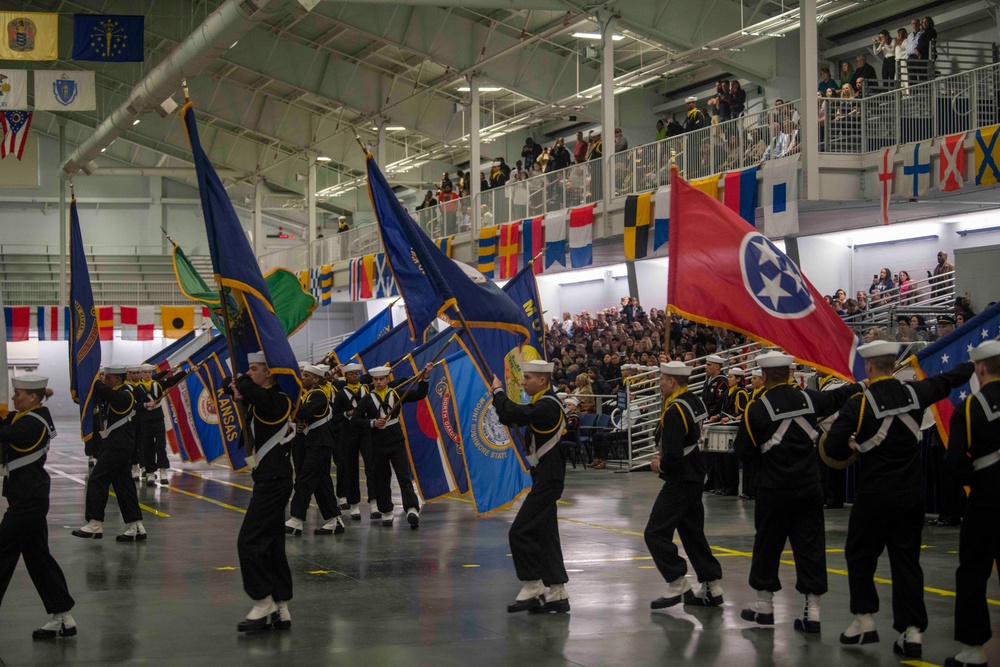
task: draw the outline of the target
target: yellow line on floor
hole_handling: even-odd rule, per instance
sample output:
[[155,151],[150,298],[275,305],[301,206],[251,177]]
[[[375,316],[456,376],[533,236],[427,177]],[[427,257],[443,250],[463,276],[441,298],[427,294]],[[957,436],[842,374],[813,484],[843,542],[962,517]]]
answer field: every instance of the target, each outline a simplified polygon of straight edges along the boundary
[[246,514],[246,510],[203,496],[190,492],[172,486],[164,485],[160,485],[164,488],[201,500],[217,505],[224,508],[244,514]]
[[171,471],[196,477],[221,484],[252,492],[254,488],[243,485],[219,479],[191,471],[173,468],[170,468]]
[[[80,478],[53,467],[49,466],[46,466],[47,469],[58,475],[71,480],[81,485],[86,486],[86,480]],[[142,510],[161,518],[169,518],[170,515],[160,511],[139,502],[139,506]],[[117,498],[116,494],[113,491],[109,491],[109,496]]]

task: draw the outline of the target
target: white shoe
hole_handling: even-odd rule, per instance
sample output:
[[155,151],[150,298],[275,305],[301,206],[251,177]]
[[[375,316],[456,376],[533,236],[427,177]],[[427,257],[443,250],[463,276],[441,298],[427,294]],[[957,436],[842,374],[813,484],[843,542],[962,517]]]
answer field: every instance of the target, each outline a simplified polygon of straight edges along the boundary
[[341,516],[338,515],[324,525],[320,528],[314,530],[314,534],[319,535],[342,534],[345,532],[346,528]]
[[350,513],[351,519],[356,521],[360,521],[361,517],[361,512],[359,506],[355,504],[350,506]]
[[152,487],[156,486],[157,476],[156,472],[150,472],[145,477],[145,483],[147,487]]
[[251,633],[269,629],[272,624],[272,615],[280,610],[273,599],[269,594],[265,599],[255,601],[254,605],[244,620],[238,624],[238,631]]
[[916,626],[908,626],[896,641],[893,646],[894,652],[907,658],[918,658],[922,657],[922,633]]
[[339,497],[338,500],[339,508],[342,510],[348,510],[351,506],[347,502],[346,497]]
[[545,593],[545,588],[541,580],[531,580],[525,582],[516,597],[514,601],[521,601],[530,600],[538,597]]
[[140,479],[140,471],[138,465],[132,465],[132,477],[134,481],[138,482]]
[[387,511],[389,512],[380,513],[382,524],[382,526],[386,527],[390,527],[393,525],[394,517],[392,511]]
[[413,529],[417,529],[419,526],[419,514],[418,510],[414,508],[410,508],[406,514],[406,518],[412,530]]
[[821,631],[820,616],[820,595],[806,594],[805,599],[805,606],[803,616],[794,620],[794,629],[810,633],[818,633]]
[[722,585],[719,579],[707,582],[703,582],[699,591],[690,590],[685,593],[683,602],[685,605],[714,607],[721,606],[724,602]]
[[291,629],[291,616],[287,602],[276,602],[277,612],[273,613],[271,618],[273,627],[276,630],[287,630]]
[[880,642],[873,614],[856,614],[854,622],[840,635],[840,643],[847,645],[860,645]]
[[75,621],[69,612],[53,614],[51,620],[40,628],[33,631],[32,636],[33,640],[42,640],[53,639],[57,637],[71,637],[77,635],[77,627]]
[[675,605],[679,603],[684,599],[685,595],[691,591],[690,583],[684,575],[672,581],[667,583],[665,595],[652,601],[650,605],[651,609],[664,609]]
[[[965,667],[977,667],[979,666],[986,667],[987,663],[986,654],[982,645],[963,645],[961,649],[951,661]],[[946,661],[945,665],[952,664]]]
[[774,625],[773,598],[773,592],[767,591],[757,591],[757,599],[755,603],[749,607],[741,610],[741,619],[754,622],[760,625]]
[[302,536],[304,521],[295,517],[291,517],[285,524],[285,533],[289,535],[296,536]]
[[103,537],[103,529],[102,522],[95,520],[90,520],[87,524],[79,529],[72,531],[72,535],[83,538],[102,539]]
[[128,527],[124,533],[116,537],[116,542],[138,542],[147,540],[147,535],[141,520],[128,524]]

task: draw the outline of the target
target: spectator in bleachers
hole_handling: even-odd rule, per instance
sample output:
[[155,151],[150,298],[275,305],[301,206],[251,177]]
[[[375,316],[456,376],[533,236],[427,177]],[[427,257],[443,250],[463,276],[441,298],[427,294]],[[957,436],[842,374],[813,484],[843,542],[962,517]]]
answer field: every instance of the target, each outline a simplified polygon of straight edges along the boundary
[[614,133],[614,146],[615,152],[620,152],[624,151],[628,149],[628,141],[624,136],[621,128],[615,128]]
[[827,90],[837,91],[839,89],[839,85],[831,77],[830,69],[824,66],[820,71],[820,79],[818,85],[818,91],[822,97],[827,97]]
[[540,169],[541,173],[547,173],[550,169],[550,164],[551,156],[549,148],[543,148],[535,163]]
[[855,298],[860,312],[866,311],[868,307],[868,294],[863,290],[857,290]]
[[846,307],[845,311],[846,313],[845,317],[859,316],[863,313],[859,308],[858,301],[855,299],[847,299],[846,303]]
[[721,80],[716,82],[716,94],[708,100],[709,107],[712,111],[713,123],[729,121],[730,113],[730,84],[728,80]]
[[876,340],[882,340],[886,339],[884,331],[881,327],[872,327],[866,332],[865,339],[865,343],[870,343]]
[[689,132],[703,128],[706,124],[705,116],[697,107],[697,98],[693,96],[686,98],[686,117],[683,127],[685,132]]
[[521,160],[516,160],[515,166],[511,171],[510,180],[516,180],[520,174],[525,174],[529,173],[524,169],[523,164]]
[[589,144],[586,140],[584,140],[582,131],[577,133],[577,139],[574,148],[574,157],[577,163],[582,163],[587,161],[587,157]]
[[480,192],[484,192],[488,191],[491,187],[489,180],[484,172],[480,172],[479,176],[480,178]]
[[487,204],[481,204],[481,212],[480,223],[482,227],[488,227],[494,225],[494,218],[492,213],[491,213]]
[[881,78],[883,86],[889,87],[890,83],[895,77],[895,50],[890,33],[886,30],[882,30],[878,34],[872,38],[872,45],[871,50],[876,59],[881,61]]
[[[864,94],[866,89],[873,81],[877,86],[878,82],[878,76],[873,66],[868,63],[865,55],[859,54],[856,58],[856,66],[851,78],[852,83],[856,92]],[[862,85],[859,85],[858,79],[865,79]]]
[[935,28],[933,19],[929,16],[925,16],[921,22],[921,26],[916,45],[916,54],[918,58],[928,61],[932,60],[931,42],[937,38],[937,33]]
[[915,298],[914,291],[914,281],[911,280],[907,271],[901,270],[898,275],[898,282],[900,302],[902,304],[910,303]]
[[448,188],[453,189],[453,183],[450,178],[447,172],[443,172],[440,180],[438,186],[439,190],[444,190],[446,185]]
[[655,126],[656,130],[655,141],[660,141],[667,138],[667,131],[665,123],[662,119],[658,119]]
[[906,58],[916,58],[917,50],[917,42],[921,29],[921,22],[919,18],[915,18],[910,20],[910,31],[907,36],[906,45]]
[[[896,80],[896,68],[900,68],[902,63],[907,59],[907,48],[908,34],[905,28],[899,28],[897,32],[893,45],[894,49],[894,68],[891,79]],[[900,84],[903,88],[907,86],[907,81],[905,73],[901,73],[900,80]]]
[[890,269],[886,267],[881,270],[878,276],[874,276],[869,291],[872,305],[880,305],[887,302],[890,293],[896,288],[892,278],[892,273]]
[[672,116],[666,124],[667,138],[671,137],[678,136],[684,133],[684,127]]
[[438,201],[435,199],[432,191],[428,190],[425,195],[424,199],[420,205],[418,206],[416,210],[423,210],[437,205]]
[[549,170],[559,170],[567,168],[571,166],[573,158],[564,144],[564,138],[558,138],[550,154],[550,161]]
[[574,380],[575,388],[572,394],[580,400],[579,412],[582,414],[592,414],[596,413],[596,401],[588,373],[580,370]]
[[838,78],[838,83],[841,89],[843,85],[850,85],[853,89],[853,69],[848,61],[842,61],[840,64],[840,68]]
[[525,168],[529,170],[531,169],[542,150],[541,146],[535,143],[532,138],[528,137],[526,140],[521,152],[521,156],[524,161]]
[[603,149],[602,134],[599,132],[594,133],[590,143],[589,160],[600,160],[603,156]]
[[746,92],[743,90],[739,81],[735,79],[730,83],[730,118],[736,118],[742,115],[745,109],[746,103]]
[[896,341],[901,342],[916,342],[918,338],[910,323],[910,317],[906,315],[899,315],[897,318],[897,328]]

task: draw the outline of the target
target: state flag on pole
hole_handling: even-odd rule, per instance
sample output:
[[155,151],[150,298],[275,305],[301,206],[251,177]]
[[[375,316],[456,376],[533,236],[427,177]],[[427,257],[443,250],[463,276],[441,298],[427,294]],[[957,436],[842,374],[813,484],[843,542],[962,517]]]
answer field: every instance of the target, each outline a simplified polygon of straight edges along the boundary
[[1000,136],[1000,124],[976,130],[974,150],[975,155],[976,185],[983,186],[997,184],[1000,180],[1000,167],[997,162],[1000,157],[1000,149],[997,145],[997,141]]
[[478,270],[487,278],[494,278],[497,249],[497,226],[489,226],[481,228],[479,236],[478,253]]
[[661,246],[668,242],[669,237],[670,193],[670,185],[659,187],[653,196],[654,210],[654,252],[658,250]]
[[27,70],[0,69],[0,110],[22,110],[27,108]]
[[533,265],[535,274],[540,274],[543,270],[543,259],[541,255],[545,247],[544,240],[543,217],[523,220],[521,231],[523,255],[523,266]]
[[558,211],[547,213],[544,219],[545,235],[545,268],[550,268],[553,264],[558,263],[564,267],[566,266],[567,237],[567,230],[568,212],[564,209]]
[[129,306],[119,306],[122,329],[122,340],[144,341],[153,340],[154,322],[154,310],[152,306],[133,307]]
[[926,195],[929,190],[931,169],[930,158],[930,142],[917,142],[906,146],[902,148],[904,160],[903,177],[896,182],[896,193],[905,195],[909,197],[917,197]]
[[9,154],[13,154],[17,159],[21,160],[30,128],[33,112],[19,111],[0,111],[0,159],[4,158]]
[[517,272],[518,260],[518,256],[520,249],[520,229],[521,223],[515,222],[500,226],[500,279],[508,279],[513,277]]
[[96,110],[95,71],[75,70],[60,71],[56,70],[35,70],[33,74],[34,80],[34,104],[36,110],[55,111],[89,111]]
[[114,339],[114,306],[105,306],[103,307],[97,307],[97,323],[99,334],[100,341],[109,341]]
[[624,213],[624,254],[626,259],[632,260],[645,258],[648,250],[648,236],[650,220],[651,192],[638,195],[630,195],[626,197]]
[[6,306],[4,309],[6,338],[7,342],[17,342],[29,340],[30,316],[30,307],[26,306]]
[[755,226],[757,201],[757,174],[759,167],[756,166],[739,172],[728,172],[724,179],[724,202],[727,208],[737,213],[749,224]]
[[592,205],[571,209],[568,236],[570,252],[570,264],[572,268],[581,268],[593,264],[593,215],[595,206]]
[[37,307],[36,314],[39,341],[58,341],[69,340],[70,320],[68,307]]
[[801,362],[846,379],[854,378],[857,338],[792,261],[767,238],[718,201],[702,195],[674,172],[672,176],[668,287],[668,309],[682,317],[706,324],[737,330],[759,341],[782,348]]
[[144,58],[144,15],[118,15],[74,14],[72,59],[80,61],[121,62],[142,62]]
[[0,27],[2,31],[0,38],[0,60],[42,61],[58,59],[58,13],[10,11],[0,11]]
[[882,157],[879,164],[878,177],[880,184],[880,211],[881,221],[883,225],[889,225],[888,209],[893,189],[895,146],[883,150]]
[[938,189],[944,192],[957,191],[964,186],[966,166],[966,158],[964,150],[965,132],[943,137],[939,149],[939,176]]
[[795,234],[799,229],[799,219],[797,206],[798,198],[798,156],[765,162],[763,169],[763,192],[764,234],[768,237],[783,237]]

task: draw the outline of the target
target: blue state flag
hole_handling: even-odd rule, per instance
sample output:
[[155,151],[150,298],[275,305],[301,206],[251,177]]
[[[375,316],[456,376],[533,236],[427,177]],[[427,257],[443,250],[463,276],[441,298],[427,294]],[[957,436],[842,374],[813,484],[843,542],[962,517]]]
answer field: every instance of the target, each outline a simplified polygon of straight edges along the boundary
[[[410,336],[409,324],[405,322],[394,327],[386,334],[355,355],[366,370],[384,364],[394,365],[413,350],[418,345]],[[346,362],[349,360],[342,357],[342,361]]]
[[512,301],[521,308],[530,324],[530,334],[529,343],[540,355],[545,356],[545,336],[544,317],[534,272],[529,264],[504,285],[502,289]]
[[390,305],[377,314],[333,349],[338,363],[346,363],[357,354],[374,343],[392,330],[393,325]]
[[94,387],[97,381],[102,357],[97,317],[82,238],[75,196],[71,201],[70,210],[70,389],[72,398],[79,405],[80,413],[81,434],[84,442],[90,441],[94,431],[94,413],[96,406]]
[[280,388],[293,403],[292,415],[296,411],[300,400],[301,386],[297,361],[290,346],[282,324],[275,312],[270,294],[253,252],[227,193],[201,146],[192,103],[188,102],[182,109],[196,169],[211,258],[216,280],[227,292],[227,302],[235,359],[231,359],[234,372],[245,373],[248,369],[247,353],[264,352],[270,371]]
[[494,408],[490,385],[475,362],[463,351],[447,358],[445,366],[457,419],[457,430],[461,435],[463,457],[465,461],[471,495],[477,515],[484,516],[507,507],[527,491],[531,485],[530,474],[519,458],[509,431],[501,424]]
[[248,467],[245,456],[245,452],[241,446],[242,423],[240,413],[231,396],[225,392],[225,378],[231,374],[224,361],[228,358],[228,350],[222,350],[211,355],[199,366],[198,373],[205,387],[209,389],[214,400],[214,408],[221,445],[229,461],[231,469],[238,472]]
[[116,15],[74,14],[74,21],[72,59],[83,61],[118,62],[142,62],[144,58],[144,15]]
[[193,341],[198,334],[202,333],[191,330],[176,340],[147,359],[144,363],[159,366],[161,362],[165,362],[172,356]]

